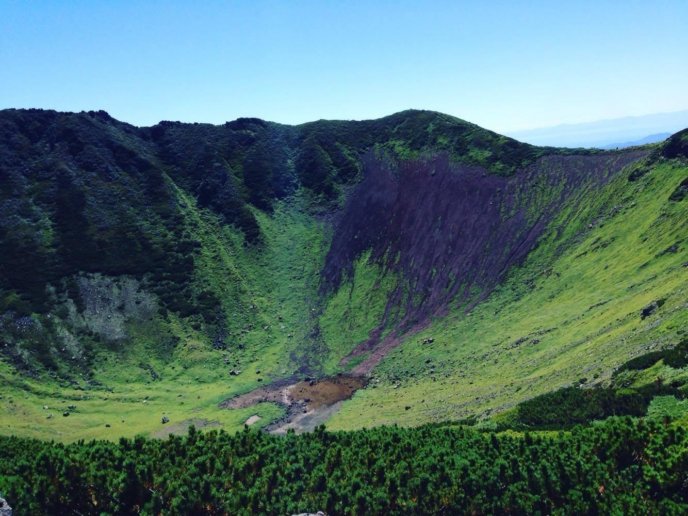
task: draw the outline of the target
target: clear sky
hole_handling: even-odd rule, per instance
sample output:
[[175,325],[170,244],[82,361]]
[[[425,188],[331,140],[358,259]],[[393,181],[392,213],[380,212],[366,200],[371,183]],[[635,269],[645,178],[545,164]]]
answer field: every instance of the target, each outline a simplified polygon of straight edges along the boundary
[[247,115],[285,123],[296,123],[323,118],[355,119],[380,117],[409,107],[442,111],[498,131],[505,131],[688,109],[688,0],[664,1],[434,1],[302,1],[126,1],[122,0],[18,1],[0,0],[0,107],[38,107],[72,111],[104,109],[116,118],[139,125],[151,125],[162,119],[219,123]]

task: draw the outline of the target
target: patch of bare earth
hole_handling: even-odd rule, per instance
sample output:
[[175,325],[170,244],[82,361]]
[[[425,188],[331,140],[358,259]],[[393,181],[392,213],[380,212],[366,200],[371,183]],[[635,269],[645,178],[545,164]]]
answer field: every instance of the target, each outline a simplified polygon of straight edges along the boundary
[[[371,338],[355,347],[349,354],[341,359],[340,366],[346,367],[353,360],[359,357],[364,357],[362,361],[350,370],[350,374],[354,376],[368,376],[372,371],[392,349],[396,347],[401,343],[402,337],[395,334],[391,334],[380,340],[381,329],[377,328],[372,334]],[[423,329],[427,323],[419,324],[407,331],[404,337],[408,337]]]
[[309,431],[325,421],[337,410],[342,401],[348,399],[359,389],[365,386],[367,380],[361,376],[339,375],[331,378],[315,379],[307,379],[299,381],[282,380],[239,396],[226,400],[220,404],[220,408],[246,408],[261,402],[273,402],[284,406],[287,410],[283,417],[267,426],[267,430],[276,433],[283,433],[292,428],[297,432]]
[[248,426],[250,426],[256,423],[262,419],[260,416],[256,415],[252,415],[246,420],[244,424]]

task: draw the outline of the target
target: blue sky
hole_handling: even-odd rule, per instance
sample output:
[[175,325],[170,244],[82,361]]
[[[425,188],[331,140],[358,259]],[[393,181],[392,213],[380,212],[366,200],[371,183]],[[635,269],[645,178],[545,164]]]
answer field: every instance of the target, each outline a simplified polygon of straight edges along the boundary
[[254,116],[285,123],[297,123],[322,118],[357,119],[378,117],[410,107],[439,110],[499,131],[506,131],[688,109],[688,1],[506,1],[502,2],[340,1],[225,2],[125,1],[0,1],[0,107],[38,107],[72,111],[104,109],[117,118],[139,125],[150,125],[162,119],[219,123],[242,116]]

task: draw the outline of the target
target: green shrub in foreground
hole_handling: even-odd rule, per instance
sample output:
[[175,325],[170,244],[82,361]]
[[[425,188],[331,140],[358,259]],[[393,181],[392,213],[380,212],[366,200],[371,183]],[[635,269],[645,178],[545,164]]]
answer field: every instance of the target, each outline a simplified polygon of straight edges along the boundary
[[0,492],[20,514],[64,513],[72,511],[84,514],[145,512],[220,514],[262,513],[283,514],[321,510],[334,514],[496,513],[608,512],[615,509],[628,513],[688,511],[688,437],[684,428],[628,418],[613,418],[600,425],[574,428],[571,432],[544,436],[533,434],[513,435],[482,433],[461,427],[431,426],[409,429],[386,427],[351,432],[329,433],[321,427],[311,434],[276,436],[249,430],[233,435],[220,431],[201,434],[192,429],[186,437],[173,437],[167,440],[123,439],[118,443],[95,441],[67,445],[13,437],[0,437]]

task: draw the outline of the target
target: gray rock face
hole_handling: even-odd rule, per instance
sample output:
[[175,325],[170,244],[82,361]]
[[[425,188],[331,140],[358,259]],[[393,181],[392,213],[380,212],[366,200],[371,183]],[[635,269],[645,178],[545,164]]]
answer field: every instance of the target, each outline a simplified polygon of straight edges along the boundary
[[12,516],[13,512],[12,509],[4,498],[0,497],[0,516]]

